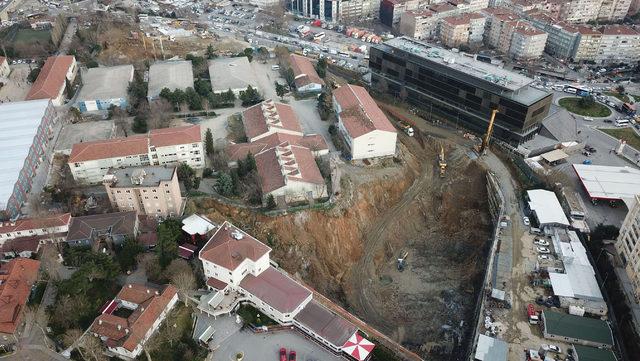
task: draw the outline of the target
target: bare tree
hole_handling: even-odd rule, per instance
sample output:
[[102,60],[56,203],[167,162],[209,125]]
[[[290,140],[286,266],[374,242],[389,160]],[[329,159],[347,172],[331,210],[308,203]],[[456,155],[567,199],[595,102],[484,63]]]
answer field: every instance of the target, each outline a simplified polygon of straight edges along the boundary
[[182,295],[185,305],[188,305],[188,292],[196,289],[196,280],[193,271],[187,261],[180,259],[174,259],[168,267],[167,270],[171,283],[177,288]]
[[169,126],[173,111],[173,107],[167,99],[160,98],[149,103],[149,117],[147,122],[149,129],[156,129],[165,128]]
[[108,361],[108,357],[106,356],[104,348],[100,340],[92,335],[88,334],[83,339],[81,347],[85,353],[85,359],[95,361]]
[[[73,345],[77,340],[78,342],[83,334],[83,331],[79,329],[75,328],[74,328],[67,330],[63,336],[62,340],[65,347],[69,347]],[[84,359],[84,355],[80,355],[83,357]]]
[[126,112],[122,109],[118,107],[113,107],[112,111],[112,115],[113,119],[115,125],[121,129],[124,133],[125,137],[128,136],[128,125],[126,120],[127,116]]

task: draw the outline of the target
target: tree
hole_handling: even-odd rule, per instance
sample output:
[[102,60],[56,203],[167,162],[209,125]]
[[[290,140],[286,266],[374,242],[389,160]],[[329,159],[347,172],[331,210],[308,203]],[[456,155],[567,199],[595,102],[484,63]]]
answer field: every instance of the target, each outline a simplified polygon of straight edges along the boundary
[[623,85],[619,85],[616,87],[616,91],[620,94],[623,94],[625,91],[625,87]]
[[253,59],[253,49],[249,47],[250,48],[245,48],[242,54],[242,56],[246,56],[247,57],[249,62],[251,62]]
[[267,209],[272,210],[276,208],[277,206],[274,196],[271,194],[270,193],[267,197],[266,205]]
[[182,295],[186,306],[187,304],[187,293],[196,289],[197,285],[196,282],[196,278],[192,269],[188,262],[182,259],[174,259],[167,268],[167,272],[170,281],[178,290]]
[[148,84],[144,81],[142,76],[139,71],[135,71],[133,81],[129,85],[128,90],[131,100],[131,107],[135,109],[138,108],[140,102],[146,102],[148,89]]
[[319,59],[316,65],[316,70],[319,76],[324,79],[326,76],[326,74],[327,62],[325,58],[320,58],[322,59]]
[[295,75],[292,68],[291,67],[287,67],[285,68],[280,68],[282,69],[281,74],[282,76],[290,87],[294,87]]
[[218,176],[215,187],[217,192],[224,196],[231,196],[233,193],[234,187],[233,183],[232,178],[229,174],[223,172]]
[[148,131],[148,127],[147,120],[143,117],[145,116],[137,115],[134,118],[132,129],[135,133],[145,133]]
[[170,125],[171,115],[174,109],[171,103],[168,100],[160,98],[148,103],[148,111],[145,113],[149,115],[147,122],[149,129],[156,129],[165,128]]
[[190,110],[201,110],[203,109],[202,102],[202,98],[193,88],[189,87],[188,87],[185,92],[185,98],[188,104]]
[[276,81],[275,84],[275,89],[277,96],[283,99],[284,95],[286,94],[286,90],[285,86]]
[[206,54],[207,59],[213,59],[217,57],[217,56],[213,47],[210,43],[207,47],[206,51],[205,55]]
[[121,269],[126,271],[131,270],[136,266],[136,259],[138,255],[144,251],[144,249],[140,243],[136,240],[132,238],[126,238],[121,247],[117,252],[117,259]]
[[205,79],[196,79],[194,83],[194,88],[197,93],[201,96],[204,97],[208,97],[211,93],[212,92],[211,85],[210,81]]
[[578,101],[579,106],[583,108],[588,108],[594,105],[595,103],[593,96],[589,95],[587,96],[582,96]]
[[327,88],[318,98],[318,102],[317,106],[320,117],[323,120],[327,120],[331,115],[333,111],[333,99],[331,89]]
[[189,191],[192,189],[197,189],[199,185],[199,179],[196,177],[195,170],[185,163],[181,163],[177,171],[178,179],[182,181],[187,191]]
[[237,173],[239,177],[243,178],[253,171],[257,169],[255,158],[251,152],[249,152],[246,156],[244,160],[240,159],[237,162]]
[[127,118],[127,114],[126,113],[122,108],[112,105],[109,109],[115,125],[123,130],[125,137],[128,136],[128,129],[127,131],[128,125],[126,119]]
[[158,262],[161,268],[161,269],[165,269],[171,262],[174,259],[178,256],[178,245],[177,241],[179,236],[180,235],[176,236],[175,232],[167,225],[163,221],[158,227],[158,239],[157,244],[155,250],[158,257]]
[[263,99],[261,94],[255,89],[251,86],[249,85],[246,90],[241,92],[240,94],[240,98],[242,101],[242,105],[245,106],[249,106],[254,105],[261,102]]
[[212,133],[210,128],[207,128],[205,135],[205,151],[208,156],[209,156],[213,155],[214,151],[214,146]]
[[87,360],[92,361],[108,361],[109,358],[105,355],[104,350],[105,352],[102,342],[96,337],[91,334],[87,334],[84,338],[81,346],[84,351]]
[[33,68],[29,73],[27,77],[27,80],[31,83],[35,82],[41,70],[40,68]]
[[87,68],[95,68],[99,67],[99,63],[98,65],[97,61],[93,60],[89,60],[86,64]]

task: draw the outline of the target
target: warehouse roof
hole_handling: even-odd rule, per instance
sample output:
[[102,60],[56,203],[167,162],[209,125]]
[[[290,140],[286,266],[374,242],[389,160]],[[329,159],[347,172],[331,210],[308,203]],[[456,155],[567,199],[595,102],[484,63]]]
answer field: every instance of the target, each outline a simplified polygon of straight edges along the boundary
[[82,74],[82,85],[76,101],[108,100],[112,99],[127,98],[129,84],[133,78],[134,70],[133,65],[123,65],[119,66],[91,68],[86,72]]
[[613,339],[612,332],[607,322],[598,319],[576,316],[568,314],[550,311],[543,311],[545,332],[549,334],[582,340],[602,344],[613,345]]
[[0,209],[4,210],[11,195],[20,173],[25,163],[26,158],[34,141],[34,139],[49,104],[49,98],[40,100],[0,103]]
[[640,188],[640,170],[629,167],[600,166],[596,165],[573,164],[574,169],[584,188],[592,199],[621,200],[632,200]]
[[553,192],[540,189],[526,191],[529,199],[529,207],[535,214],[541,226],[555,224],[569,226],[569,223],[557,198]]
[[194,88],[194,82],[192,66],[191,61],[173,60],[168,61],[157,62],[151,65],[149,71],[148,93],[148,97],[152,98],[157,97],[164,88],[167,88],[171,90],[179,89],[184,90],[189,87]]
[[578,360],[581,361],[617,361],[615,354],[610,350],[602,349],[591,347],[579,345],[573,345],[574,350]]
[[257,88],[257,82],[255,73],[249,62],[248,57],[236,57],[232,58],[222,58],[209,61],[209,71],[213,92],[222,92],[230,89],[234,90],[241,89],[246,89],[250,84],[253,88]]
[[506,361],[508,352],[508,344],[504,341],[494,338],[480,334],[478,340],[476,348],[475,357],[476,360],[485,361]]
[[65,56],[52,56],[47,59],[26,97],[27,100],[56,98],[60,91],[60,89],[66,85],[66,76],[70,68],[75,60],[74,56],[67,55]]

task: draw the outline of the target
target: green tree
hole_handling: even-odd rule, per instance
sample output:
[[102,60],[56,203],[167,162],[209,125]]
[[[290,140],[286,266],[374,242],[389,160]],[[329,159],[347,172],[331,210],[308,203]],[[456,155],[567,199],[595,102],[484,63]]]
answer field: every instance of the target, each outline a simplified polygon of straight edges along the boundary
[[31,83],[35,82],[41,70],[40,68],[33,68],[29,73],[27,77],[27,80]]
[[234,102],[236,98],[235,93],[229,88],[227,92],[225,93],[224,94],[224,100],[228,102]]
[[134,118],[132,129],[135,133],[146,133],[148,130],[148,126],[146,118],[142,115],[136,115]]
[[93,60],[89,60],[86,64],[87,68],[95,68],[99,67],[99,63],[98,65],[97,61]]
[[214,151],[214,146],[212,133],[210,128],[207,128],[205,135],[205,150],[207,155],[209,156],[213,155]]
[[205,52],[207,59],[212,59],[216,58],[216,54],[214,49],[212,45],[210,44],[207,46],[206,53]]
[[276,81],[275,84],[275,89],[277,96],[283,99],[283,98],[286,93],[286,89],[284,85]]
[[231,196],[233,193],[233,183],[232,179],[230,175],[224,172],[222,172],[218,177],[218,178],[216,182],[216,188],[217,192],[224,196]]
[[144,81],[140,72],[136,71],[134,75],[133,81],[129,85],[128,90],[131,100],[131,108],[137,108],[140,103],[146,100],[148,89],[148,84]]
[[182,181],[184,185],[186,190],[189,191],[192,189],[197,189],[199,185],[199,179],[196,177],[195,170],[185,163],[181,163],[177,171],[178,179]]
[[267,197],[267,200],[266,205],[267,209],[271,210],[275,209],[277,205],[276,204],[274,196],[271,194],[270,193]]
[[197,79],[194,83],[194,88],[197,93],[201,96],[206,98],[207,97],[211,94],[212,90],[210,81],[206,79]]
[[623,85],[619,85],[616,87],[616,91],[620,94],[624,94],[625,90],[625,87]]
[[294,86],[295,76],[295,75],[292,68],[290,67],[286,67],[282,72],[282,74],[281,74],[289,86],[292,87]]
[[173,259],[177,258],[178,254],[178,245],[177,241],[179,236],[176,236],[175,232],[167,224],[166,226],[163,221],[158,227],[158,239],[155,250],[158,257],[158,261],[162,269],[164,269],[170,264]]
[[249,62],[251,62],[253,59],[253,49],[251,48],[245,48],[242,54],[247,57]]
[[316,65],[316,70],[319,76],[324,79],[326,76],[327,62],[325,58],[320,58],[322,59],[319,59]]
[[136,240],[131,238],[127,238],[116,252],[118,262],[122,270],[132,270],[136,265],[136,257],[144,250],[141,244]]
[[202,102],[202,98],[193,88],[189,87],[188,87],[185,92],[185,99],[189,106],[189,109],[193,111],[198,110],[202,110],[203,108]]
[[255,89],[251,86],[249,85],[246,90],[241,92],[240,94],[240,98],[242,101],[242,105],[245,106],[249,106],[254,105],[261,102],[263,99],[261,94]]

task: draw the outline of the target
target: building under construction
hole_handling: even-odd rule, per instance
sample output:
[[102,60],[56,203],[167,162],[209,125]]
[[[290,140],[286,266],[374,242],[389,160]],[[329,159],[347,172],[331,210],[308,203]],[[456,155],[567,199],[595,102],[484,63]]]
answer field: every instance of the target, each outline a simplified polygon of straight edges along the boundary
[[548,115],[552,100],[552,94],[529,86],[533,79],[521,75],[489,64],[477,61],[471,57],[406,37],[399,37],[374,46],[370,50],[370,64],[373,88],[399,96],[402,89],[406,89],[407,101],[421,109],[423,114],[429,119],[445,119],[465,127],[479,134],[485,134],[493,109],[498,109],[493,132],[494,137],[512,144],[519,144],[533,137],[539,130],[541,121]]

